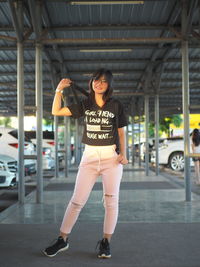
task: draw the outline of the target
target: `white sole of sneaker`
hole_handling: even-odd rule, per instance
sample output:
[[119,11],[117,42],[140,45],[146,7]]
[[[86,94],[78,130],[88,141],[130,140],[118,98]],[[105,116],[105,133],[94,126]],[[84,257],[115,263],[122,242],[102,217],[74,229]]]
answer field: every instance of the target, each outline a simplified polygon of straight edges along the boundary
[[57,251],[55,254],[49,255],[44,251],[43,252],[46,256],[50,257],[54,257],[55,256],[60,252],[66,251],[69,247],[69,243],[67,246]]
[[111,258],[111,255],[107,255],[103,254],[102,255],[98,255],[98,258],[106,258],[104,259],[108,258]]

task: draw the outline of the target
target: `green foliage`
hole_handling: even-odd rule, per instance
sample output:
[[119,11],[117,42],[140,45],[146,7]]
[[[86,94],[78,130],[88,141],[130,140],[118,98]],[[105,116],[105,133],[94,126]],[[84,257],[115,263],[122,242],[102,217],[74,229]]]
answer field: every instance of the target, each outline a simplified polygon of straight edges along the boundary
[[154,130],[155,126],[154,123],[150,122],[149,125],[149,138],[153,138],[154,136]]
[[164,118],[160,120],[160,123],[159,128],[161,132],[165,132],[168,136],[170,136],[169,129],[171,122],[172,124],[172,118],[170,117],[166,117],[168,118]]
[[53,124],[53,122],[52,118],[48,118],[48,120],[46,117],[44,120],[43,118],[43,123],[45,126],[49,126]]
[[6,127],[11,127],[11,118],[10,117],[7,117],[0,119],[0,125],[2,125]]
[[[162,118],[160,121],[159,127],[159,131],[160,135],[164,132],[169,136],[170,136],[170,124],[174,123],[173,124],[177,127],[180,127],[183,120],[181,117],[181,115],[177,114],[179,115],[173,115],[169,117]],[[149,126],[149,138],[154,137],[154,133],[155,129],[154,123],[150,123]]]
[[183,121],[182,117],[178,114],[179,115],[173,115],[172,118],[172,122],[177,128],[181,126],[181,124]]

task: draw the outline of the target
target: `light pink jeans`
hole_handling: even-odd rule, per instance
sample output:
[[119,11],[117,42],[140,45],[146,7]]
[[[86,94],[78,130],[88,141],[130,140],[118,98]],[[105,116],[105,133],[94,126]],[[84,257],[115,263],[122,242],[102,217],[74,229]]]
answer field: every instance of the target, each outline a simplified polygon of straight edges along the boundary
[[118,155],[115,150],[116,146],[115,145],[105,146],[92,146],[86,145],[80,165],[76,180],[74,192],[72,197],[69,203],[64,216],[60,230],[62,233],[69,234],[71,231],[78,217],[81,210],[87,201],[98,176],[102,176],[103,187],[104,201],[105,212],[104,221],[104,227],[103,232],[106,234],[113,234],[117,222],[118,214],[118,208],[119,192],[120,184],[122,176],[123,168],[122,164],[119,163],[117,159]]

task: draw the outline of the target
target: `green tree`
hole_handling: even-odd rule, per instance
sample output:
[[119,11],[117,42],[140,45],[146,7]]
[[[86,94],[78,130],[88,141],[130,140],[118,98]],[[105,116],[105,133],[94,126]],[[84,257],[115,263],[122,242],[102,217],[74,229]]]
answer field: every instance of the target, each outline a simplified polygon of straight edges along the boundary
[[181,127],[180,126],[183,120],[182,119],[180,114],[174,114],[176,115],[172,115],[172,116],[161,119],[160,124],[160,130],[163,132],[167,133],[168,137],[170,137],[170,124],[174,123],[173,124],[177,127]]
[[149,125],[149,138],[153,138],[154,137],[154,133],[155,125],[153,122],[150,122]]
[[173,115],[172,118],[172,122],[176,127],[180,127],[182,122],[183,122],[183,120],[180,114],[176,114],[178,115]]
[[160,123],[159,128],[161,132],[165,132],[168,136],[169,138],[170,134],[170,130],[169,132],[170,125],[172,122],[172,118],[170,117],[164,117],[166,118],[162,118],[160,121]]
[[[163,118],[160,121],[159,128],[159,132],[161,136],[164,131],[170,138],[170,124],[174,123],[173,124],[177,127],[181,127],[180,126],[183,120],[179,114],[178,114]],[[154,123],[150,122],[149,125],[149,136],[150,138],[154,137],[155,130],[155,126]]]
[[11,127],[11,118],[9,117],[5,117],[1,119],[0,120],[0,125],[2,125],[6,127]]
[[51,126],[51,127],[53,131],[53,119],[51,118],[44,118],[43,121],[43,125],[47,126]]

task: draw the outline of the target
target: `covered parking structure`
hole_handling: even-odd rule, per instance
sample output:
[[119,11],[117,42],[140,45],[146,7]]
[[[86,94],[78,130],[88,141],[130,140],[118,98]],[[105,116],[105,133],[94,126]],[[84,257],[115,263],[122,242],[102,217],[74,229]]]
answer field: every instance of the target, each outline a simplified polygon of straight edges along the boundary
[[[158,147],[158,128],[159,118],[167,115],[184,113],[185,167],[184,174],[185,178],[186,200],[191,201],[189,155],[189,113],[199,113],[200,103],[200,0],[155,0],[133,1],[91,1],[45,0],[0,0],[0,116],[9,116],[18,114],[19,122],[19,199],[20,203],[24,203],[24,157],[23,153],[24,131],[23,119],[24,115],[37,114],[37,202],[43,202],[42,155],[42,118],[51,116],[51,107],[55,88],[58,81],[63,77],[69,77],[85,90],[81,92],[72,89],[66,93],[65,103],[69,103],[86,91],[89,78],[94,70],[100,67],[104,67],[112,70],[115,77],[115,96],[120,99],[126,108],[127,116],[133,117],[145,115],[146,135],[148,141],[148,126],[149,120],[155,120],[156,126],[156,146]],[[65,119],[66,127],[66,137],[69,130],[69,119]],[[146,173],[148,176],[148,157],[146,157]],[[56,131],[58,123],[58,118],[54,118]],[[157,150],[157,173],[158,171],[158,149]],[[146,151],[148,156],[148,146],[146,141]]]

